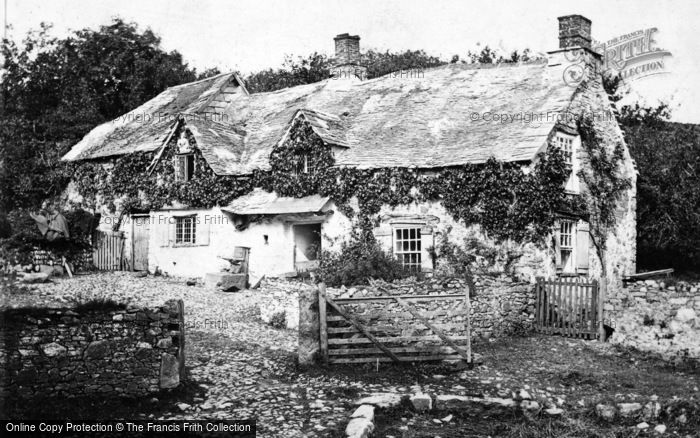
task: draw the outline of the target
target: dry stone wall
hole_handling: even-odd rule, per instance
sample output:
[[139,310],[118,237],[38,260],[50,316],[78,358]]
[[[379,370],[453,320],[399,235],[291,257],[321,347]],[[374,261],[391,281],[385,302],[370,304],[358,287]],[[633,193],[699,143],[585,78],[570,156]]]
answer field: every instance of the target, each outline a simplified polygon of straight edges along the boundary
[[606,301],[606,318],[615,330],[611,342],[633,347],[643,351],[655,353],[669,360],[700,359],[700,283],[678,282],[672,285],[663,281],[648,280],[631,283]]
[[258,304],[260,311],[260,317],[263,322],[270,324],[278,315],[283,314],[285,319],[286,328],[296,330],[299,324],[299,292],[303,290],[315,289],[315,286],[301,282],[289,281],[277,279],[270,279],[264,278],[256,293],[258,300]]
[[72,397],[93,394],[127,396],[139,396],[178,386],[184,375],[184,306],[181,300],[169,300],[161,307],[151,309],[131,307],[121,310],[92,310],[29,308],[3,310],[0,328],[1,333],[0,358],[3,364],[0,377],[2,395],[4,399],[41,397],[46,395]]
[[[534,285],[527,282],[514,281],[509,277],[502,276],[498,277],[476,277],[476,295],[471,299],[472,336],[485,338],[500,337],[532,330],[535,322],[535,302]],[[266,322],[270,321],[273,315],[281,312],[285,313],[287,328],[296,329],[299,324],[299,291],[315,287],[305,283],[271,279],[265,279],[258,290],[261,319]],[[413,295],[464,294],[467,290],[464,280],[455,278],[432,278],[422,281],[411,279],[401,280],[387,285],[393,295]],[[437,300],[421,302],[418,310],[422,312],[441,311],[439,323],[455,324],[455,330],[462,330],[465,319],[464,300],[454,301]],[[356,287],[328,288],[327,293],[330,298],[347,298],[369,296],[376,294],[371,288],[360,286]],[[416,322],[416,331],[420,328]]]
[[[498,337],[531,331],[534,325],[535,301],[534,286],[527,282],[517,282],[506,276],[494,277],[476,277],[476,292],[471,299],[471,316],[472,336],[485,338]],[[402,280],[386,285],[391,295],[426,295],[465,294],[467,290],[466,282],[462,279],[454,278],[433,278],[422,281],[412,279]],[[454,326],[446,331],[450,334],[463,334],[465,318],[464,300],[431,300],[411,303],[420,313],[433,314],[438,318],[433,321]],[[351,298],[378,295],[372,288],[352,287],[339,289],[329,288],[328,293],[331,298]],[[425,328],[416,321],[416,337],[427,333],[419,332]],[[389,313],[396,305],[392,303],[383,305]]]

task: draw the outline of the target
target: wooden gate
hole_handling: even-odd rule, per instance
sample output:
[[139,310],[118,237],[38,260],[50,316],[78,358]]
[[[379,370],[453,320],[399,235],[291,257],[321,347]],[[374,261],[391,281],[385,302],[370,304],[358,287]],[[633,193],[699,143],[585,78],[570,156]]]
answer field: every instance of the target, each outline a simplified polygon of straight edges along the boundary
[[143,271],[148,270],[149,227],[150,223],[150,215],[134,215],[131,217],[132,221],[132,269],[138,271]]
[[93,263],[96,269],[110,271],[123,270],[124,266],[123,260],[124,250],[124,238],[123,233],[114,231],[106,232],[96,231],[93,249]]
[[321,353],[325,362],[331,364],[354,363],[433,361],[442,360],[462,360],[472,363],[468,317],[469,301],[466,294],[424,295],[390,295],[379,287],[369,288],[374,296],[332,299],[326,296],[324,285],[319,286],[319,296]]
[[569,278],[563,277],[555,279],[538,278],[536,285],[536,330],[541,333],[552,334],[589,339],[596,339],[598,324],[602,317],[598,310],[599,290],[597,280],[582,279],[575,277]]

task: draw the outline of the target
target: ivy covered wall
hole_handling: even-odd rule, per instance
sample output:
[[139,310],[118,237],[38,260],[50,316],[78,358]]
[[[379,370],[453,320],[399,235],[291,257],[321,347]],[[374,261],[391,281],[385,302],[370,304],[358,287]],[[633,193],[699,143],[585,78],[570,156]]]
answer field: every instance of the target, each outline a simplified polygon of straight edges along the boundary
[[[550,236],[557,215],[563,211],[581,217],[590,217],[585,196],[578,199],[565,193],[563,187],[569,173],[559,149],[550,147],[531,163],[504,163],[493,159],[481,164],[470,164],[427,171],[411,168],[358,169],[334,167],[333,147],[324,143],[301,114],[292,125],[284,143],[271,153],[269,171],[258,171],[246,176],[216,176],[198,150],[196,144],[183,121],[151,173],[147,171],[154,153],[137,153],[105,161],[77,164],[75,171],[75,187],[80,196],[74,197],[84,206],[118,215],[123,212],[159,210],[166,206],[180,206],[192,209],[205,209],[227,205],[234,199],[259,187],[283,196],[300,197],[315,194],[331,197],[339,213],[353,221],[355,227],[366,238],[373,239],[381,224],[381,217],[389,212],[411,211],[417,208],[442,209],[448,227],[470,229],[493,242],[509,242],[545,251],[534,259],[541,261],[551,243]],[[623,156],[616,152],[602,154],[610,144],[624,144],[610,140],[609,133],[616,125],[603,126],[603,136],[590,142],[594,147],[583,151],[584,159],[591,153],[598,162],[597,170],[603,173],[603,183],[587,193],[591,196],[609,195],[605,199],[617,206],[620,193],[630,202],[626,149],[621,145]],[[195,151],[195,176],[187,182],[175,181],[173,161],[176,141],[183,129]],[[601,128],[588,120],[583,109],[573,128],[595,134]],[[604,95],[589,100],[589,90],[581,89],[580,107],[589,110],[593,101],[598,106]],[[294,172],[301,157],[306,157],[308,172]],[[583,179],[586,183],[597,184],[602,175],[593,175],[593,179]],[[616,173],[620,165],[625,170],[621,176]],[[597,94],[600,85],[589,85]],[[605,171],[613,175],[606,179]]]
[[[524,164],[499,162],[494,159],[479,165],[471,164],[429,172],[408,168],[361,169],[334,167],[332,149],[321,140],[302,117],[293,124],[285,143],[271,154],[271,171],[258,171],[245,177],[217,176],[207,164],[190,135],[190,140],[196,151],[194,179],[185,182],[175,181],[173,168],[174,140],[165,150],[151,174],[146,170],[153,159],[153,153],[135,153],[106,162],[90,162],[77,165],[75,172],[76,190],[82,196],[82,205],[95,209],[105,208],[111,213],[133,210],[149,211],[172,205],[182,205],[192,208],[208,208],[225,205],[257,186],[284,196],[301,197],[317,193],[332,198],[342,213],[355,219],[361,229],[367,231],[377,224],[378,216],[382,205],[395,206],[428,201],[440,201],[453,217],[470,224],[480,224],[486,233],[498,239],[511,239],[517,241],[542,241],[549,233],[557,210],[565,200],[562,184],[568,174],[559,151],[553,148],[538,157],[537,162],[530,171],[524,171]],[[308,173],[293,174],[293,165],[302,154],[308,157]]]

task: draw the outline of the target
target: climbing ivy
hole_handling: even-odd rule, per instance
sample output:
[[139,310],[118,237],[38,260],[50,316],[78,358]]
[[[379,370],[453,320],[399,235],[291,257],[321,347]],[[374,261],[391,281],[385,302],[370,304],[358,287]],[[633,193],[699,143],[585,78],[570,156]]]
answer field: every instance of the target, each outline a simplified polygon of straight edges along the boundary
[[606,270],[604,253],[607,248],[607,237],[617,222],[616,213],[620,199],[631,186],[631,179],[621,174],[624,158],[624,147],[622,141],[617,141],[611,150],[599,133],[601,131],[595,127],[596,120],[592,117],[583,116],[578,121],[578,128],[589,165],[582,168],[578,173],[585,187],[579,200],[586,205],[591,236],[602,264],[603,274]]
[[[309,123],[299,118],[292,125],[285,141],[270,154],[270,170],[258,171],[246,177],[216,176],[203,158],[190,134],[190,141],[195,150],[195,171],[193,180],[185,182],[175,181],[173,168],[174,142],[166,148],[160,160],[150,175],[146,169],[153,159],[153,153],[134,153],[116,159],[112,170],[106,173],[99,164],[84,164],[76,170],[80,193],[87,198],[101,197],[102,202],[114,207],[115,200],[121,199],[122,207],[146,210],[160,208],[177,200],[193,208],[209,208],[216,205],[225,205],[256,187],[285,196],[298,197],[318,194],[332,198],[341,212],[356,219],[364,238],[372,238],[372,228],[379,223],[378,213],[383,205],[395,206],[424,201],[441,201],[450,214],[467,224],[480,224],[486,233],[498,239],[511,239],[517,241],[540,241],[550,232],[557,211],[565,201],[563,184],[569,174],[561,154],[556,147],[538,155],[534,166],[529,169],[518,163],[505,163],[492,159],[482,164],[470,164],[443,169],[427,174],[416,169],[404,168],[363,169],[336,167],[332,149],[317,136]],[[295,173],[293,168],[301,155],[308,158],[308,173]],[[357,201],[357,212],[350,207],[353,196]]]

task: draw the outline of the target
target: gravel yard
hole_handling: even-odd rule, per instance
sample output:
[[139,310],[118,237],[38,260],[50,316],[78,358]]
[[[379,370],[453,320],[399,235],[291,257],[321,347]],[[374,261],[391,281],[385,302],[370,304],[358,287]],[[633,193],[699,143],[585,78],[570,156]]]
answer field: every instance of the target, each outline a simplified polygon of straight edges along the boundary
[[[170,419],[257,418],[258,436],[285,437],[343,436],[344,427],[355,408],[353,403],[358,397],[375,392],[392,392],[402,394],[423,393],[512,397],[524,388],[536,399],[561,407],[567,411],[589,411],[598,402],[608,400],[635,401],[657,396],[662,403],[678,399],[696,403],[700,397],[700,372],[691,363],[675,367],[638,353],[620,350],[612,345],[580,340],[538,336],[475,344],[475,351],[483,355],[484,363],[473,370],[464,370],[448,365],[412,365],[394,366],[386,364],[320,369],[302,372],[295,366],[296,331],[272,328],[260,320],[257,304],[262,292],[248,291],[233,293],[218,292],[199,285],[187,286],[183,280],[160,277],[138,277],[129,272],[78,276],[73,279],[55,279],[52,283],[33,285],[22,291],[2,291],[3,307],[39,305],[60,307],[94,298],[107,297],[140,305],[161,304],[168,299],[181,298],[185,303],[187,381],[182,388],[154,399],[132,402],[121,408],[105,404],[106,412],[126,418],[144,417]],[[438,436],[439,428],[433,421],[425,434],[417,434],[398,418],[388,418],[384,430],[396,436]],[[71,414],[53,410],[58,415]],[[91,408],[90,413],[101,412]]]

